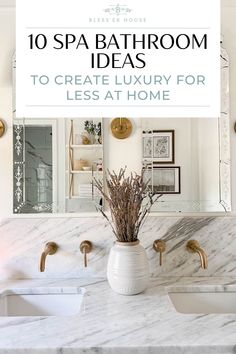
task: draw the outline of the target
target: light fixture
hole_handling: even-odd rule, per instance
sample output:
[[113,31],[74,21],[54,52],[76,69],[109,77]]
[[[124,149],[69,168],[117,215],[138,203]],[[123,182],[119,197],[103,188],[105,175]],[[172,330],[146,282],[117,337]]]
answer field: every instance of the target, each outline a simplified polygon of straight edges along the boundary
[[2,137],[4,135],[5,131],[5,124],[3,120],[1,118],[0,120],[0,137]]
[[111,125],[111,129],[112,135],[118,139],[125,139],[129,137],[131,135],[132,131],[132,124],[130,120],[126,118],[116,118],[112,120]]

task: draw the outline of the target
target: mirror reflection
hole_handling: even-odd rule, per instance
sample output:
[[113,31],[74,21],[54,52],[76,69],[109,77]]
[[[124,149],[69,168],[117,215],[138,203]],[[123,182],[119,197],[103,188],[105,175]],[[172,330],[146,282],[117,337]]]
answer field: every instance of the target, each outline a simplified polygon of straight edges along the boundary
[[91,212],[96,211],[96,205],[103,206],[103,201],[98,191],[94,188],[93,177],[103,181],[103,161],[102,120],[98,118],[89,120],[77,119],[64,119],[60,120],[54,119],[35,119],[15,120],[13,132],[14,156],[13,176],[14,180],[14,194],[13,207],[14,213],[58,213]]
[[[115,144],[126,144],[121,140],[116,140],[113,136],[113,145],[106,144],[107,140],[103,141],[103,124],[109,132],[110,119],[96,119],[91,120],[76,119],[48,120],[27,119],[23,121],[15,120],[14,135],[14,213],[65,213],[88,212],[97,211],[96,206],[103,206],[104,202],[94,185],[93,181],[94,177],[103,181],[104,177],[104,169],[108,168],[103,151],[115,160],[120,151]],[[216,212],[229,211],[231,207],[230,196],[230,165],[227,152],[227,144],[221,142],[224,131],[221,118],[200,119],[186,118],[173,119],[169,118],[163,119],[159,118],[153,119],[144,118],[140,120],[133,119],[134,131],[136,138],[134,146],[130,145],[127,137],[127,156],[122,155],[122,160],[131,162],[128,154],[132,153],[140,163],[140,171],[143,167],[145,180],[149,181],[150,190],[154,193],[163,194],[152,207],[152,212],[202,212],[209,211]]]
[[[26,213],[43,212],[52,212],[53,194],[53,179],[52,168],[53,164],[52,157],[52,152],[53,148],[52,143],[52,125],[38,125],[32,123],[25,126],[19,125],[20,126],[14,125],[14,175],[15,179],[14,202],[14,212],[23,211]],[[19,204],[24,200],[28,202],[23,205]],[[24,143],[21,138],[24,134]],[[24,178],[24,187],[23,189],[23,179]]]
[[222,204],[219,185],[224,177],[220,175],[220,156],[219,131],[219,119],[193,119],[186,118],[176,119],[168,119],[142,119],[142,126],[143,130],[142,137],[142,161],[145,172],[145,178],[150,181],[150,189],[155,193],[163,194],[153,207],[152,211],[184,212],[225,211],[225,203]]

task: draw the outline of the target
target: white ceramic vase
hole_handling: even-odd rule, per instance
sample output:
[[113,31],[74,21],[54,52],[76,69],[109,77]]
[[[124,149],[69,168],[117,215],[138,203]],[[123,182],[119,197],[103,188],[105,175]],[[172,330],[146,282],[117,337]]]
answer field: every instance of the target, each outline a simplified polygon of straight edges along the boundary
[[112,289],[116,292],[123,295],[132,295],[137,294],[143,292],[147,288],[149,281],[149,265],[145,249],[140,244],[138,240],[134,242],[116,242],[112,248],[111,248],[108,261],[107,274],[108,281]]

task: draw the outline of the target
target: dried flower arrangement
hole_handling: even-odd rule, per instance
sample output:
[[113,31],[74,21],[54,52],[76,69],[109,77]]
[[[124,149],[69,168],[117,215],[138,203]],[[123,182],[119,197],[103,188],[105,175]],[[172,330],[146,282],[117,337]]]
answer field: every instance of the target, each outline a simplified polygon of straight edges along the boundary
[[[143,173],[140,175],[132,173],[129,177],[125,177],[126,168],[121,168],[118,174],[117,173],[108,171],[105,178],[107,187],[107,192],[105,192],[101,181],[94,178],[94,183],[109,205],[111,214],[111,221],[101,207],[99,210],[112,227],[112,230],[119,242],[133,242],[138,240],[138,235],[141,227],[152,206],[161,195],[153,195],[148,185],[150,181],[144,182]],[[149,200],[144,204],[145,199]]]

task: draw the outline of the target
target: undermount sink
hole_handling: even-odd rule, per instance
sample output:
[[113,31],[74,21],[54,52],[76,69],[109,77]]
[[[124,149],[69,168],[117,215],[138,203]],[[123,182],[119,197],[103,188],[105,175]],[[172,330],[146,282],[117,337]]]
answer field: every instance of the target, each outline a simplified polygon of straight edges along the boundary
[[75,287],[73,288],[49,288],[45,289],[41,288],[23,289],[13,289],[5,290],[0,296],[0,316],[68,316],[77,315],[80,310],[85,290],[84,288],[79,288]]
[[175,291],[168,290],[168,294],[171,301],[177,312],[185,314],[232,314],[236,313],[236,291],[216,291],[218,292],[205,291],[201,292],[201,291]]

